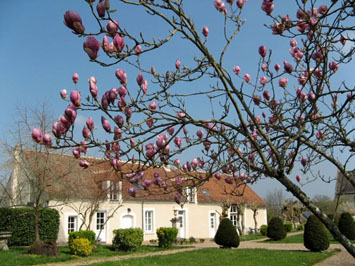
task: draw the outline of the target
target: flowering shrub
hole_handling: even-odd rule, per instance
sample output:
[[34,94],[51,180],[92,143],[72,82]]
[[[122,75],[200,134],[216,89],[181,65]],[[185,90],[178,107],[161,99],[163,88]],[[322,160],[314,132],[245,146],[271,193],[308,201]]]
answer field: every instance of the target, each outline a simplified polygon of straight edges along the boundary
[[77,238],[73,240],[69,246],[71,254],[79,256],[88,256],[92,253],[93,247],[93,246],[88,239],[84,238]]
[[176,228],[175,228],[159,227],[156,232],[157,234],[159,247],[170,247],[176,239],[178,233],[178,229]]

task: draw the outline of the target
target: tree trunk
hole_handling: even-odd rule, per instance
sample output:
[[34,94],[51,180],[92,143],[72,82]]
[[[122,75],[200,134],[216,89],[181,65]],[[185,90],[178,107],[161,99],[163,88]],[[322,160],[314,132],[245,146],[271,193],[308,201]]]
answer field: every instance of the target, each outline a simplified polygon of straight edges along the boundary
[[355,248],[349,240],[340,232],[338,228],[332,220],[314,204],[313,204],[302,190],[297,186],[290,181],[284,174],[285,173],[281,173],[277,176],[277,180],[284,185],[287,189],[289,191],[304,204],[304,206],[308,208],[328,229],[332,234],[355,259]]
[[35,242],[40,241],[39,228],[39,210],[40,209],[36,208],[34,210],[34,220],[35,238]]
[[257,231],[257,219],[256,218],[257,214],[257,210],[254,211],[253,209],[253,216],[255,225],[254,229],[254,233],[258,232]]

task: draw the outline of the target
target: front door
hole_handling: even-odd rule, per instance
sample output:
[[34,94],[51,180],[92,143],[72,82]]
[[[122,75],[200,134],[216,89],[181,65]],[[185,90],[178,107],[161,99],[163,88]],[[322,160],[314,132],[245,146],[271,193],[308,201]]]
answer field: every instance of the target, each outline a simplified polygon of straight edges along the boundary
[[100,242],[106,242],[106,223],[105,225],[106,219],[106,212],[97,212],[96,219],[96,232],[95,230],[97,240]]
[[216,231],[216,214],[215,212],[211,212],[209,215],[209,225],[210,229],[209,227],[210,237],[213,238],[214,238]]
[[185,212],[184,210],[180,210],[178,211],[178,215],[177,217],[179,222],[178,227],[178,237],[181,238],[185,238],[185,230],[186,226],[185,221],[186,221],[185,216]]

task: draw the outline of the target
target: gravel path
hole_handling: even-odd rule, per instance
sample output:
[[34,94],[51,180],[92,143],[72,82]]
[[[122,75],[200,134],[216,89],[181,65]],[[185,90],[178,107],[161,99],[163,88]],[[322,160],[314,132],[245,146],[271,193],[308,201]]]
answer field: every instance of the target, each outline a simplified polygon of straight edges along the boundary
[[[169,250],[158,252],[143,254],[131,254],[122,256],[108,257],[104,258],[92,259],[86,261],[74,262],[68,262],[52,264],[45,264],[52,266],[63,266],[67,265],[74,266],[79,266],[88,265],[100,262],[104,262],[117,261],[126,259],[131,258],[139,258],[151,256],[161,255],[165,255],[188,251],[193,250],[214,247],[219,247],[213,242],[208,240],[203,243],[198,243],[192,248]],[[285,250],[300,250],[305,251],[307,250],[302,243],[278,244],[273,244],[261,242],[266,239],[261,239],[241,242],[238,248],[247,249],[253,249],[258,248],[262,249]],[[355,266],[355,259],[339,244],[331,244],[328,250],[340,250],[339,253],[319,263],[313,266]],[[301,232],[296,232],[294,233],[289,233],[288,236],[303,233]]]

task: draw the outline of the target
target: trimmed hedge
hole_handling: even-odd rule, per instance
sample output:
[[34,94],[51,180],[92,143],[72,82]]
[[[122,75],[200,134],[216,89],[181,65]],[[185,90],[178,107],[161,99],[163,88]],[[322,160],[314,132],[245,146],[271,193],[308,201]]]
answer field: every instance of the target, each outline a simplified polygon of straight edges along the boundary
[[318,252],[321,251],[328,249],[329,245],[329,240],[327,234],[327,232],[324,226],[319,220],[316,216],[312,215],[308,218],[306,225],[305,223],[304,236],[304,246],[308,249],[312,251]]
[[75,238],[77,239],[73,239],[70,246],[69,246],[71,254],[79,256],[88,256],[92,253],[93,247],[93,246],[90,241],[86,238]]
[[94,246],[96,242],[96,237],[95,232],[94,232],[90,230],[81,230],[79,231],[71,232],[69,233],[68,242],[68,246],[70,247],[73,241],[73,240],[81,238],[86,239],[87,239],[91,242],[89,243]]
[[280,240],[285,238],[287,234],[287,232],[285,227],[283,224],[282,220],[278,217],[273,217],[270,221],[268,225],[267,232],[267,237],[268,237],[273,240]]
[[284,226],[287,232],[291,232],[293,227],[293,224],[289,222],[284,223]]
[[266,236],[267,232],[268,225],[263,224],[262,226],[261,224],[260,231],[261,234]]
[[[35,240],[34,212],[34,208],[0,208],[0,231],[10,231],[13,233],[11,238],[7,241],[9,246],[28,246],[32,244]],[[44,208],[40,210],[39,221],[39,233],[41,241],[49,241],[56,242],[58,234],[59,228],[59,214],[57,210],[48,208]]]
[[158,239],[158,243],[159,247],[171,247],[173,243],[176,239],[178,233],[178,229],[177,228],[159,227],[156,232],[157,234]]
[[224,218],[220,223],[218,229],[214,238],[216,244],[217,244],[225,248],[229,248],[233,247],[237,248],[238,247],[240,242],[239,237],[235,228],[229,218]]
[[127,229],[117,229],[113,231],[114,235],[115,235],[112,244],[114,250],[119,250],[128,251],[133,250],[141,246],[141,245],[143,241],[143,233],[142,229],[138,228],[131,228]]
[[346,236],[349,240],[355,240],[355,224],[353,219],[350,213],[346,212],[343,212],[340,217],[338,226],[341,233]]

